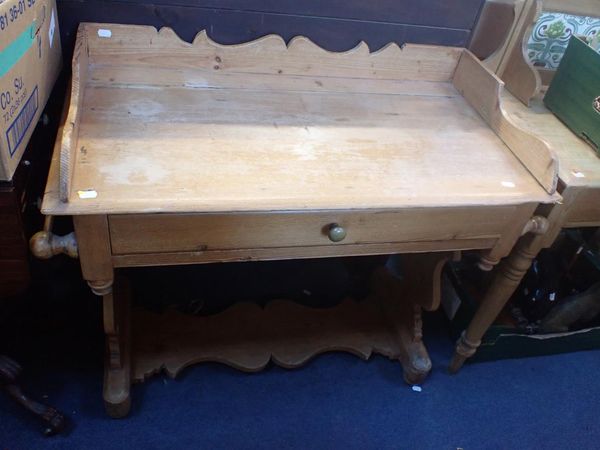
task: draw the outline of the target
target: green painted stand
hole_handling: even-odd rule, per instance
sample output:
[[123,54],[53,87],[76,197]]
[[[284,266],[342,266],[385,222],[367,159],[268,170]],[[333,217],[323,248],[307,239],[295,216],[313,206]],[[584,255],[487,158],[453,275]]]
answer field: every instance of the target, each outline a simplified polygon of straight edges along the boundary
[[545,105],[574,132],[586,140],[600,155],[600,54],[575,35],[570,41],[564,56],[549,88],[544,99]]

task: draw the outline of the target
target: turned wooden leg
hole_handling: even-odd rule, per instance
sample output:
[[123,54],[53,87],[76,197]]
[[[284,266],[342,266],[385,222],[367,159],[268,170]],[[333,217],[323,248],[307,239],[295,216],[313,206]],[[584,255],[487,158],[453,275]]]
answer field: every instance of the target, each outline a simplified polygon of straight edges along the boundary
[[497,271],[480,305],[468,327],[462,334],[457,343],[455,353],[449,368],[450,373],[456,373],[462,366],[466,360],[474,354],[481,343],[481,339],[517,288],[532,262],[541,248],[542,238],[538,235],[528,235],[520,239],[510,255],[498,265]]
[[104,383],[104,400],[107,413],[112,417],[118,418],[127,415],[130,409],[130,370],[129,301],[126,283],[119,279],[115,280],[115,285],[113,290],[114,269],[112,263],[112,255],[107,215],[86,216],[77,214],[73,219],[78,245],[82,274],[92,291],[103,298],[103,312],[104,328],[106,336],[106,353]]
[[438,308],[440,301],[442,268],[450,257],[451,253],[405,254],[402,258],[402,281],[396,278],[384,269],[376,271],[374,275],[373,284],[385,315],[393,329],[398,340],[400,352],[399,360],[403,368],[404,380],[409,384],[420,384],[431,371],[432,363],[422,339],[422,309],[433,310]]
[[131,405],[130,393],[131,377],[130,350],[130,329],[129,325],[130,315],[130,301],[128,287],[124,280],[118,280],[113,291],[104,285],[103,304],[104,328],[106,336],[106,353],[104,379],[104,398],[105,408],[109,416],[116,418],[124,417],[129,413]]
[[403,315],[403,320],[396,321],[396,331],[401,344],[400,347],[401,352],[399,359],[403,369],[403,377],[406,383],[411,384],[419,384],[423,382],[431,370],[432,364],[426,348],[422,340],[422,310],[421,306],[405,302],[406,307]]
[[0,379],[5,390],[11,398],[28,410],[44,421],[46,427],[43,433],[47,436],[53,435],[63,430],[65,425],[65,418],[59,411],[53,408],[35,401],[25,395],[17,383],[17,378],[21,371],[20,365],[10,358],[0,355]]

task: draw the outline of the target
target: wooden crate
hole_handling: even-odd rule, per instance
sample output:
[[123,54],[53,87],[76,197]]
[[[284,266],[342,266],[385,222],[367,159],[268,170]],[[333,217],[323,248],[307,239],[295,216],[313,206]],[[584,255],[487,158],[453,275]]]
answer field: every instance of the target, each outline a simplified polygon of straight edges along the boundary
[[545,105],[574,132],[585,139],[600,155],[600,55],[578,37],[572,37],[560,65],[544,99]]

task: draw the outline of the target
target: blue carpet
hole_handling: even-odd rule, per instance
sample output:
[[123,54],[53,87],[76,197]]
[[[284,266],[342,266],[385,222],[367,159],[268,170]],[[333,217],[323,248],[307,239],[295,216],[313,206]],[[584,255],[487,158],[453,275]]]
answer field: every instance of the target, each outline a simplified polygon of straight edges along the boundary
[[517,360],[508,360],[467,365],[457,376],[449,376],[444,370],[452,352],[452,343],[446,336],[430,333],[427,342],[435,367],[420,393],[403,383],[399,364],[377,356],[366,362],[346,354],[323,354],[301,369],[291,371],[272,366],[257,374],[245,374],[218,364],[206,364],[187,369],[176,381],[160,375],[133,389],[133,409],[130,418],[115,421],[105,416],[101,399],[102,372],[100,366],[79,368],[74,364],[28,368],[23,380],[29,391],[61,409],[69,416],[71,427],[65,435],[49,438],[41,437],[39,426],[4,397],[0,397],[0,447],[8,449],[98,449],[102,448],[161,449],[307,449],[417,449],[598,448],[600,440],[600,382],[600,350]]

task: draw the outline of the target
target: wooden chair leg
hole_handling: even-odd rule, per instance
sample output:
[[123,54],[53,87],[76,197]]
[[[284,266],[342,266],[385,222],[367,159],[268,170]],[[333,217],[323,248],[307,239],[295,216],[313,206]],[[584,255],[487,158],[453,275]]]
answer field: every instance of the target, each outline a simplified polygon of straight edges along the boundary
[[0,355],[0,377],[5,390],[11,398],[45,422],[44,435],[51,436],[58,433],[64,429],[65,421],[64,415],[54,408],[40,403],[31,399],[24,394],[16,381],[21,371],[20,365],[10,358]]
[[104,326],[106,337],[106,353],[104,377],[104,391],[103,395],[106,410],[108,415],[114,418],[120,418],[128,415],[131,405],[130,391],[131,379],[130,348],[130,300],[128,287],[124,280],[117,280],[114,288],[103,295],[103,304]]
[[450,374],[458,372],[466,360],[474,354],[481,343],[481,339],[513,294],[541,248],[541,240],[539,235],[525,235],[517,244],[510,255],[501,262],[493,279],[480,305],[468,327],[462,334],[457,343],[454,355],[449,367]]

